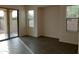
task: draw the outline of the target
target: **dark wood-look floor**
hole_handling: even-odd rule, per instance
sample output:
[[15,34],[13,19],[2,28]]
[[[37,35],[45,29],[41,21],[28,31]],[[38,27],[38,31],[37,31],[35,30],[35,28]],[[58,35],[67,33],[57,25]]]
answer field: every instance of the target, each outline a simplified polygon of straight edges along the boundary
[[3,53],[12,54],[32,54],[30,53],[34,54],[32,53],[37,54],[77,54],[78,52],[78,46],[76,45],[66,43],[60,42],[59,43],[58,39],[45,37],[40,37],[36,38],[27,36],[28,37],[19,37],[8,40],[1,42],[0,43],[0,54],[5,54]]
[[28,50],[21,42],[19,38],[14,38],[9,40],[3,41],[1,41],[0,44],[0,54],[31,54]]
[[20,39],[31,49],[33,53],[38,54],[77,54],[78,52],[78,45],[71,44],[60,42],[59,43],[58,39],[45,37],[40,37],[36,38],[32,37],[27,36],[29,37],[21,37]]

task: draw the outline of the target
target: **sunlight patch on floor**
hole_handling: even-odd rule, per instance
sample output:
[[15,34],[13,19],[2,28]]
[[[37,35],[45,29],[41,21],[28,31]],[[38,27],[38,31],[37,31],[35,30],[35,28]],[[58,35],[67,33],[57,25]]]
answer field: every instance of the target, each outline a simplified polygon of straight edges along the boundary
[[7,38],[7,34],[0,34],[0,40],[2,40]]
[[0,42],[0,54],[9,54],[8,43],[7,41],[3,41],[5,42]]

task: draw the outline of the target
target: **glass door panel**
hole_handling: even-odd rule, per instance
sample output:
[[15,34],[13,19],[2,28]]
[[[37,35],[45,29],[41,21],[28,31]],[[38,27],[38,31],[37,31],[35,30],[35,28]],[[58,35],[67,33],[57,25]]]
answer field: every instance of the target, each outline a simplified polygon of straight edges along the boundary
[[28,27],[29,31],[28,31],[30,36],[34,36],[34,27],[35,29],[34,24],[34,10],[28,10]]
[[7,21],[7,10],[5,9],[0,9],[0,40],[3,40],[8,38],[8,33],[7,24],[8,26]]
[[19,25],[18,14],[18,10],[9,9],[1,8],[0,9],[0,41],[14,37],[19,36]]
[[17,10],[9,10],[10,15],[9,13],[10,19],[10,24],[9,22],[10,28],[10,38],[13,37],[19,36],[18,35],[18,28],[17,24],[18,26],[17,19]]

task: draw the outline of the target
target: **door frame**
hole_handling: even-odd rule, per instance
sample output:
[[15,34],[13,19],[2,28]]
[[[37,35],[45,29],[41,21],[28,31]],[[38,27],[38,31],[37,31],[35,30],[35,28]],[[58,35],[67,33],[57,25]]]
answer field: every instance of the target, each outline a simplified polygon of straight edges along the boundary
[[[0,43],[2,41],[9,40],[16,37],[19,37],[19,9],[10,8],[0,7],[2,9],[6,9],[7,13],[7,20],[8,18],[7,22],[6,26],[7,24],[7,30],[8,38],[6,39],[0,40]],[[18,35],[14,37],[10,37],[10,21],[9,10],[17,10],[17,33]]]

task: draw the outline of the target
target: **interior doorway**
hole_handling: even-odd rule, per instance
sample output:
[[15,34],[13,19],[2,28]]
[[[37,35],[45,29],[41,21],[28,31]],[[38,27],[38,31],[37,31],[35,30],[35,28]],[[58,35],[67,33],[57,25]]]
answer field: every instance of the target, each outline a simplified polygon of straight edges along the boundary
[[19,11],[18,10],[12,9],[1,8],[0,11],[0,41],[8,39],[19,36],[19,13],[18,15]]

